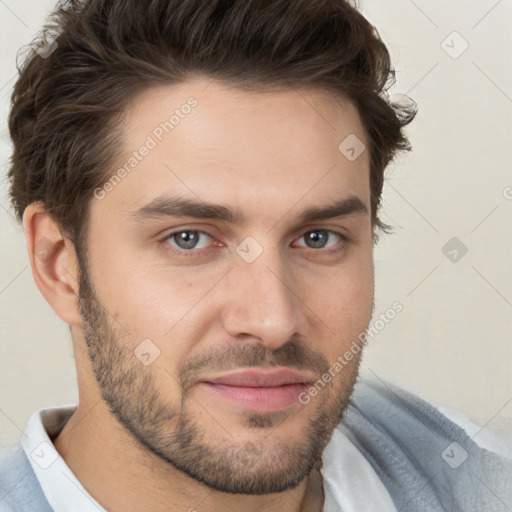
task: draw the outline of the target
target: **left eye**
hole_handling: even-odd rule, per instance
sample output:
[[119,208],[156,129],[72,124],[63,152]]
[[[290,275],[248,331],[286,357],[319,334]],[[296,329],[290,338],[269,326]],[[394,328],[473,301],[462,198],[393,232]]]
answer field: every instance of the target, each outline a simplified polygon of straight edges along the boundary
[[[167,241],[174,241],[178,248],[183,250],[198,249],[206,248],[209,245],[211,238],[207,233],[200,231],[192,231],[194,230],[186,231],[187,230],[173,233],[168,237]],[[202,237],[203,242],[199,243]]]
[[[329,230],[324,230],[321,229],[309,231],[303,235],[299,240],[304,239],[306,244],[305,246],[314,249],[322,249],[331,247],[335,245],[338,241],[343,239],[343,236],[339,233]],[[334,238],[333,242],[330,241]]]

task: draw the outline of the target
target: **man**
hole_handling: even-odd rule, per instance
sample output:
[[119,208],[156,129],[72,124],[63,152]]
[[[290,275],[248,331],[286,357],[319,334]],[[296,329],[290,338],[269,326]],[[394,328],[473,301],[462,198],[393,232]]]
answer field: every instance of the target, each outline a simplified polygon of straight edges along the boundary
[[41,410],[32,417],[20,445],[3,453],[0,465],[1,510],[216,511],[502,511],[512,506],[511,461],[474,443],[464,430],[423,401],[391,385],[356,380],[366,332],[372,316],[374,290],[372,249],[379,229],[386,228],[378,216],[384,169],[398,151],[410,148],[402,129],[414,117],[414,108],[391,104],[385,96],[391,72],[388,52],[369,22],[342,0],[207,0],[93,0],[62,3],[54,16],[56,27],[27,61],[14,88],[9,127],[14,146],[10,176],[13,205],[24,226],[35,283],[58,316],[71,327],[80,397],[78,407]]

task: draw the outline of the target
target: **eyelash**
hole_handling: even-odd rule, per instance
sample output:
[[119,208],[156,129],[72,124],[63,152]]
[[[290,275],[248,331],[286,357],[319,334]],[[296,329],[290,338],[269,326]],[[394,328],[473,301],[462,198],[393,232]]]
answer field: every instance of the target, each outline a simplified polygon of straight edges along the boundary
[[[161,241],[167,249],[176,254],[191,257],[202,255],[204,251],[210,250],[210,246],[204,248],[198,249],[193,248],[188,250],[173,246],[168,241],[180,233],[193,233],[202,234],[207,236],[214,240],[213,236],[206,232],[201,230],[187,229],[180,229],[180,230],[172,232],[165,236]],[[328,233],[331,235],[337,235],[340,239],[340,243],[335,245],[333,248],[305,248],[317,252],[321,252],[329,254],[333,254],[342,251],[350,241],[349,237],[342,233],[334,230],[322,228],[312,229],[305,232],[299,239],[302,238],[309,233],[316,232],[323,232]]]

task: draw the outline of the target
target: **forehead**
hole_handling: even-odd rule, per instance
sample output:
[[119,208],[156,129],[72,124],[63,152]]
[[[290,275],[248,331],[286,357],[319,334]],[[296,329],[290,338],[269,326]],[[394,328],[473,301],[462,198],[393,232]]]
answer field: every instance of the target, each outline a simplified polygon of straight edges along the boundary
[[123,178],[106,197],[111,205],[133,210],[165,192],[221,203],[238,201],[244,206],[261,199],[259,209],[284,202],[296,201],[305,196],[317,205],[315,198],[330,196],[334,199],[355,194],[368,203],[369,199],[369,167],[367,151],[363,151],[357,159],[349,159],[343,152],[347,139],[359,151],[367,146],[366,135],[356,108],[350,101],[318,90],[294,88],[270,92],[241,90],[207,78],[196,78],[179,84],[154,87],[146,90],[135,98],[126,109],[121,127],[125,132],[124,153],[111,175],[124,166]]

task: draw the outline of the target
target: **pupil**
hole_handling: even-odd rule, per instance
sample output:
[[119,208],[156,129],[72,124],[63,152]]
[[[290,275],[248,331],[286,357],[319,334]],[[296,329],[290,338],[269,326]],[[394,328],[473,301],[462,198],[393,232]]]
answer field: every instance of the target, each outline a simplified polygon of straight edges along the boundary
[[314,232],[310,232],[308,238],[310,247],[318,248],[324,246],[327,238],[326,233],[318,231]]
[[198,234],[194,232],[181,232],[178,236],[177,241],[178,245],[182,248],[187,249],[192,248],[196,245],[198,237]]

